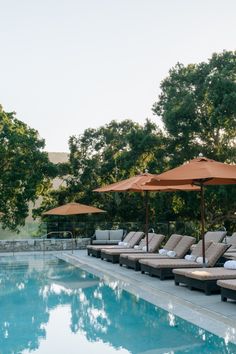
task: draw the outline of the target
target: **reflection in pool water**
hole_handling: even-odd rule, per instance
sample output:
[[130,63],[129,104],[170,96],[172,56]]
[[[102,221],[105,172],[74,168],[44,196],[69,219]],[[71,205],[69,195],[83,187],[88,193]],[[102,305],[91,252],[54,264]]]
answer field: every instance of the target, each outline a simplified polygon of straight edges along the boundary
[[221,339],[121,289],[115,281],[106,284],[93,275],[55,258],[43,258],[35,257],[25,257],[18,260],[12,257],[2,258],[0,265],[0,354],[21,353],[65,354],[82,353],[144,353],[148,354],[165,353],[236,353],[236,346]]

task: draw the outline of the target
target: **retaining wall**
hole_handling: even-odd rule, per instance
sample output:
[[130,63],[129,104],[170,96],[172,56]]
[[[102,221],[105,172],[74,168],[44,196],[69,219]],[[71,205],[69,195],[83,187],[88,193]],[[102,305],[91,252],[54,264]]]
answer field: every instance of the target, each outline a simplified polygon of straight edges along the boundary
[[78,239],[30,239],[8,240],[0,240],[0,252],[17,252],[38,251],[56,251],[76,249],[86,249],[86,247],[90,242],[90,238],[80,238]]

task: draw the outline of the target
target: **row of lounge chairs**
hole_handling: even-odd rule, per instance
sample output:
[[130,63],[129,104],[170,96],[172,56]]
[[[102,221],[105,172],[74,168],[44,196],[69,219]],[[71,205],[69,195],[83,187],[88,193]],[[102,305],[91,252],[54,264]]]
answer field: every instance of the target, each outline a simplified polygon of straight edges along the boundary
[[[146,252],[146,239],[142,232],[130,232],[119,246],[88,246],[88,255],[92,255],[115,263],[119,262],[120,266],[126,266],[137,271],[139,270],[143,273],[147,273],[152,276],[156,276],[163,280],[167,278],[175,278],[175,285],[183,284],[187,285],[190,289],[200,289],[205,291],[205,294],[210,295],[211,293],[222,289],[222,301],[226,301],[229,298],[236,299],[236,269],[226,269],[223,267],[215,267],[223,255],[234,253],[236,258],[236,244],[220,243],[227,234],[223,231],[217,232],[208,232],[205,236],[205,242],[207,267],[203,268],[202,259],[202,240],[195,244],[195,238],[188,236],[173,234],[160,251],[159,249],[165,237],[160,234],[149,234],[148,240],[149,252]],[[236,241],[236,233],[230,237]],[[231,252],[226,252],[229,248]],[[187,253],[189,254],[184,258]]]

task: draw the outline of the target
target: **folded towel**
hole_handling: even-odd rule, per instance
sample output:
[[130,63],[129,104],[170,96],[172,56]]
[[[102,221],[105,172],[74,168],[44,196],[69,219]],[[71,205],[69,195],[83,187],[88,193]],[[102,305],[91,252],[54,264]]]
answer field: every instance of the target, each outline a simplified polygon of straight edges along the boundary
[[168,250],[164,249],[160,249],[159,252],[160,255],[167,255]]
[[226,261],[224,264],[224,268],[229,269],[236,269],[236,261],[232,260],[228,260],[230,261]]
[[145,253],[147,250],[147,246],[143,246],[145,247],[142,247],[142,249]]
[[[196,262],[200,264],[203,264],[203,257],[197,257]],[[208,260],[206,257],[205,259],[205,264],[209,263],[208,262]]]
[[172,258],[176,257],[176,252],[174,251],[168,251],[167,254],[167,256]]
[[196,259],[197,257],[193,255],[187,255],[183,258],[185,258],[185,260],[190,261],[194,261],[192,262],[196,261]]
[[121,246],[128,247],[128,243],[126,242],[121,241],[117,243],[119,244],[117,245]]

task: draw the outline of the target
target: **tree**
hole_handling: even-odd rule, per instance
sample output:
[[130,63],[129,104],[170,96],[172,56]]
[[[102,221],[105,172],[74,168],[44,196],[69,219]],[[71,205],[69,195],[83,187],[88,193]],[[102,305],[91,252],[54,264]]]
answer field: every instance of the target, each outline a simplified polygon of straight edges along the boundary
[[[225,51],[218,54],[213,54],[209,61],[198,64],[192,64],[185,66],[179,63],[169,71],[168,77],[163,80],[161,84],[161,93],[158,100],[153,107],[154,113],[161,116],[167,133],[166,140],[166,153],[170,169],[202,153],[206,156],[223,162],[232,163],[236,163],[236,52]],[[217,188],[209,187],[206,192],[207,219],[209,227],[220,225],[224,221],[231,220],[235,220],[236,196],[235,186]],[[199,212],[194,201],[192,201],[192,216],[197,218]],[[190,198],[194,198],[191,193]],[[227,226],[232,228],[232,224]],[[180,206],[177,210],[181,210]]]
[[[106,210],[106,220],[114,222],[139,220],[144,221],[144,212],[143,199],[140,193],[113,193],[109,194],[93,193],[92,190],[100,186],[112,183],[130,177],[147,169],[152,173],[156,173],[161,170],[163,159],[165,155],[165,147],[163,135],[154,123],[147,120],[143,126],[129,120],[126,120],[121,122],[113,121],[106,125],[97,129],[86,129],[84,133],[78,136],[72,136],[69,141],[70,153],[70,171],[66,181],[67,187],[53,194],[54,200],[54,204],[63,204],[72,200],[81,202],[87,204],[93,204]],[[52,204],[46,206],[51,208]]]
[[23,225],[28,213],[29,206],[28,205],[29,201],[34,202],[37,198],[48,187],[49,181],[49,177],[55,176],[57,172],[53,164],[49,162],[47,153],[42,151],[44,147],[44,140],[40,139],[37,131],[29,127],[24,123],[17,119],[14,112],[9,113],[5,112],[0,105],[0,168],[1,172],[0,177],[0,211],[4,213],[1,219],[3,227],[7,227],[13,230],[17,229],[17,226]]
[[236,162],[236,52],[225,52],[213,55],[207,63],[203,62],[199,64],[192,64],[185,66],[179,63],[169,71],[169,76],[162,81],[161,86],[162,91],[157,102],[153,106],[154,113],[161,116],[169,139],[169,153],[172,165],[176,165],[197,155],[201,152],[205,155],[223,161],[232,162]]

